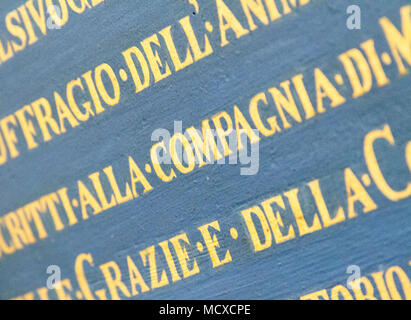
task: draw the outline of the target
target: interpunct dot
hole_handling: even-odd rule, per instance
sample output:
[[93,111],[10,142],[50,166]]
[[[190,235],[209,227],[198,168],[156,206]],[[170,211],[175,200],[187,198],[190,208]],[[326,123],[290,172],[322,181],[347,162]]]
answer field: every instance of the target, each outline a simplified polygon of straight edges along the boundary
[[368,174],[363,174],[361,178],[363,183],[365,186],[369,186],[371,183],[371,182],[370,178]]
[[78,207],[79,204],[77,199],[73,199],[72,201],[72,205],[75,207]]
[[389,54],[385,52],[381,55],[381,58],[384,64],[389,65],[392,63],[392,60]]
[[145,167],[146,172],[151,173],[152,170],[150,165],[148,164],[146,164]]
[[82,292],[78,291],[77,290],[76,295],[77,299],[82,299],[83,297],[83,296]]
[[196,243],[197,249],[200,253],[201,252],[203,251],[203,246],[201,242],[198,242]]
[[213,27],[211,23],[207,21],[205,24],[205,26],[208,32],[212,32],[213,31]]
[[125,70],[124,69],[120,69],[119,71],[120,77],[124,82],[127,81],[128,77],[128,76]]
[[335,77],[335,82],[340,85],[342,85],[344,82],[342,77],[341,74],[336,74]]
[[235,228],[231,228],[230,230],[230,234],[233,239],[237,239],[238,237],[238,232]]

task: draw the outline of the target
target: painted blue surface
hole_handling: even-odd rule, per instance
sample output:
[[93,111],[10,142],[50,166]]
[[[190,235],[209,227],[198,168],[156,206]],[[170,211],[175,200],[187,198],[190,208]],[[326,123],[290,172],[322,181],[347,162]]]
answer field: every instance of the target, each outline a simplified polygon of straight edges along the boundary
[[[290,299],[347,281],[346,267],[353,264],[360,266],[364,275],[394,265],[406,265],[411,258],[411,198],[394,203],[383,197],[373,184],[368,190],[379,207],[373,212],[254,254],[239,212],[267,198],[302,185],[318,177],[331,212],[345,201],[344,168],[350,167],[359,175],[366,171],[363,155],[363,139],[368,132],[389,123],[398,146],[405,146],[411,135],[410,76],[399,77],[394,64],[385,70],[392,83],[353,100],[348,86],[341,91],[348,101],[336,109],[297,125],[288,131],[260,140],[260,172],[253,176],[241,176],[239,165],[209,165],[169,183],[163,183],[158,178],[149,179],[154,188],[152,192],[50,236],[25,249],[0,259],[0,298],[8,299],[45,286],[47,265],[59,265],[64,278],[70,278],[75,284],[74,261],[79,253],[91,253],[96,266],[114,259],[123,271],[127,270],[125,256],[129,255],[138,260],[138,251],[185,231],[194,245],[201,238],[197,227],[218,219],[222,230],[218,240],[231,252],[234,261],[213,270],[208,256],[191,252],[197,259],[201,272],[197,275],[135,297],[139,299],[238,299]],[[173,129],[173,121],[181,120],[184,127],[199,126],[202,120],[224,109],[231,114],[235,104],[246,114],[250,97],[301,72],[309,79],[316,67],[329,74],[342,69],[338,55],[372,37],[380,49],[389,50],[377,19],[385,15],[399,26],[399,8],[410,1],[357,1],[363,12],[362,30],[351,31],[345,28],[347,2],[312,0],[311,4],[240,39],[233,39],[227,47],[219,47],[218,31],[209,35],[215,53],[139,93],[134,95],[132,82],[121,83],[121,102],[102,114],[31,151],[22,150],[20,156],[0,167],[0,214],[3,215],[64,186],[75,189],[77,180],[84,180],[91,173],[112,164],[119,176],[126,176],[128,154],[142,164],[149,162],[150,134],[157,128]],[[183,1],[107,1],[81,15],[72,15],[64,28],[54,31],[0,67],[0,119],[39,97],[52,98],[53,90],[64,92],[66,83],[103,62],[107,62],[116,70],[125,65],[120,52],[190,13],[193,7]],[[388,153],[381,156],[392,183],[400,189],[404,176],[403,155]],[[214,1],[200,1],[201,11],[192,18],[193,24],[202,24],[207,20],[217,27]],[[96,272],[91,272],[88,279],[93,290],[104,288],[104,278]],[[4,15],[24,1],[0,2],[0,21],[4,21]],[[228,232],[233,225],[240,232],[239,240],[233,240]],[[314,93],[314,80],[306,80],[309,94]],[[239,8],[239,1],[227,1],[231,7]],[[148,269],[139,269],[147,276]]]

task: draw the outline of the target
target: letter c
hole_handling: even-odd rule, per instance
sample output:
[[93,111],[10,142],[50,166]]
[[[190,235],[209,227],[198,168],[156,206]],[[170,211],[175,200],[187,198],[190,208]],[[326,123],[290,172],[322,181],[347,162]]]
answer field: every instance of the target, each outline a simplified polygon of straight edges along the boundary
[[[398,201],[405,198],[409,197],[411,194],[411,182],[409,182],[407,188],[401,191],[396,191],[391,188],[386,181],[382,173],[375,155],[374,149],[373,147],[374,141],[381,138],[386,140],[392,145],[396,144],[389,125],[385,125],[382,130],[373,130],[367,134],[364,140],[364,155],[366,164],[368,168],[370,174],[376,185],[383,195],[392,201]],[[408,166],[411,167],[411,149],[409,142],[406,148],[406,158]]]

